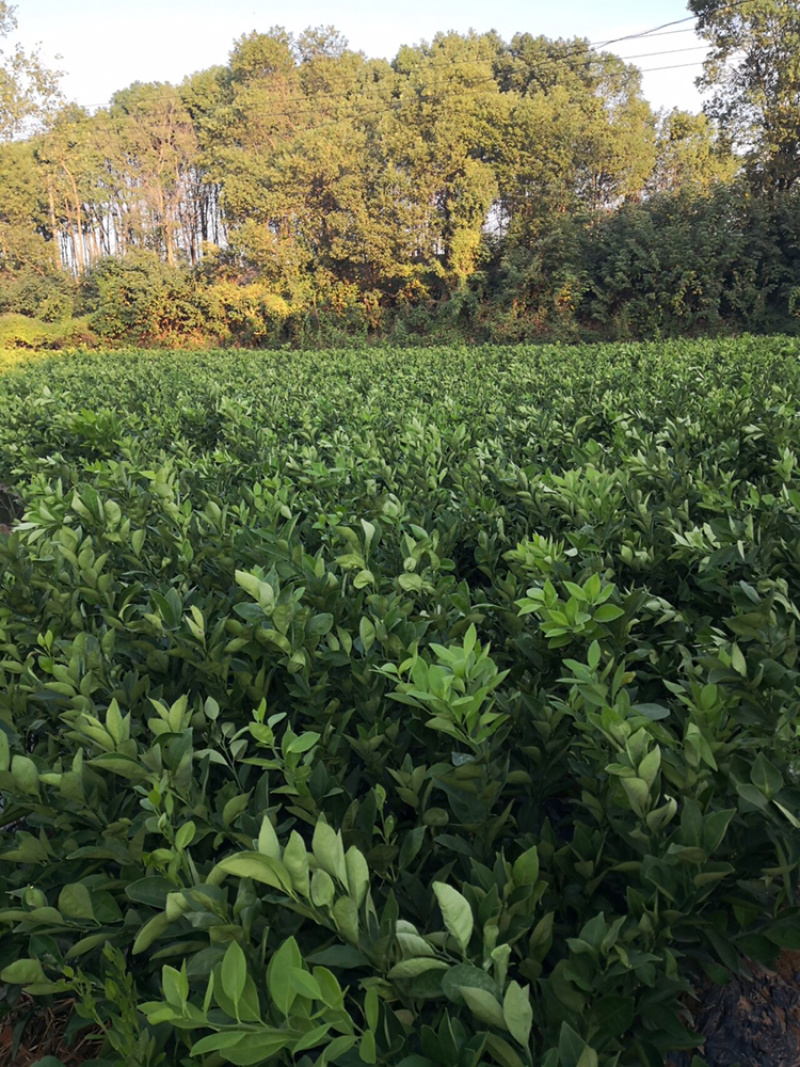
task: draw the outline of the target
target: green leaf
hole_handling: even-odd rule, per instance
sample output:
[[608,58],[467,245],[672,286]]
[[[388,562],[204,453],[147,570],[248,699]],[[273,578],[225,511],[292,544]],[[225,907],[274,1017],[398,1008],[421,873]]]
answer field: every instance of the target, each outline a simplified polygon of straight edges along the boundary
[[626,1033],[632,1026],[635,1014],[635,1001],[633,997],[615,996],[610,995],[597,1000],[593,1006],[592,1013],[592,1020],[596,1028],[592,1035],[594,1042],[600,1044],[610,1039],[620,1037]]
[[344,1004],[344,995],[338,981],[331,971],[321,966],[314,966],[313,975],[318,985],[322,1002],[328,1007],[340,1010]]
[[230,942],[221,964],[221,978],[224,989],[237,1009],[244,989],[247,976],[247,966],[244,952],[236,940]]
[[321,869],[317,869],[313,873],[311,880],[310,895],[312,902],[316,907],[325,908],[329,907],[333,903],[335,896],[335,886],[333,880],[325,870]]
[[357,908],[361,906],[366,896],[370,884],[369,867],[362,853],[354,845],[349,847],[345,855],[345,863],[349,893]]
[[145,539],[146,532],[142,527],[132,532],[130,540],[132,549],[136,557],[140,558]]
[[763,810],[767,808],[769,803],[762,790],[749,783],[736,783],[736,790],[741,799],[754,808]]
[[376,634],[375,628],[371,621],[366,616],[362,616],[359,625],[359,634],[365,654],[368,653],[374,643]]
[[188,998],[188,981],[185,971],[180,971],[166,964],[162,969],[162,986],[166,1001],[171,1005],[180,1009]]
[[597,1067],[598,1060],[597,1054],[568,1023],[562,1022],[558,1046],[560,1067]]
[[322,1067],[329,1062],[333,1062],[342,1057],[356,1044],[357,1037],[347,1034],[343,1034],[332,1041],[327,1045],[317,1063],[316,1067]]
[[316,824],[312,840],[312,852],[323,870],[338,881],[346,890],[348,885],[345,855],[341,837],[324,819],[320,819]]
[[0,973],[0,981],[12,984],[28,985],[41,982],[47,982],[48,980],[42,968],[41,962],[37,959],[27,958],[22,958],[6,966]]
[[504,1013],[494,994],[479,988],[468,986],[464,986],[461,991],[467,1005],[474,1016],[482,1022],[502,1029],[506,1029]]
[[308,856],[303,839],[297,831],[293,829],[283,854],[283,864],[288,872],[294,889],[304,897],[309,897],[309,869]]
[[57,906],[59,911],[67,918],[95,920],[94,911],[89,890],[81,883],[71,883],[63,887],[59,895]]
[[264,1012],[259,1001],[258,989],[252,976],[248,974],[246,978],[245,986],[238,1003],[238,1017],[244,1022],[259,1022],[263,1021]]
[[367,1031],[362,1037],[358,1048],[359,1056],[362,1061],[367,1064],[375,1064],[377,1059],[375,1036],[371,1031]]
[[512,980],[506,990],[503,1003],[503,1012],[507,1028],[516,1041],[524,1047],[528,1048],[533,1018],[533,1014],[530,996],[529,986],[521,987],[517,982]]
[[399,869],[406,870],[417,856],[423,843],[427,829],[425,825],[421,825],[415,827],[404,834],[398,858]]
[[670,712],[668,708],[660,704],[644,702],[632,705],[632,710],[637,712],[652,721],[657,721],[665,719],[670,716]]
[[359,950],[352,946],[340,945],[335,945],[329,948],[307,955],[307,961],[312,964],[317,964],[345,969],[351,969],[363,967],[368,963],[367,957]]
[[368,1027],[373,1031],[377,1030],[380,1016],[379,1001],[377,990],[373,985],[366,990],[364,1005],[364,1012]]
[[448,970],[448,963],[431,957],[420,957],[401,961],[394,965],[387,974],[388,979],[406,979],[415,977],[429,970]]
[[294,938],[290,937],[280,947],[270,960],[267,970],[267,984],[271,999],[278,1009],[284,1016],[288,1016],[297,994],[290,981],[290,977],[294,969],[302,970],[302,960],[297,943]]
[[128,721],[121,715],[117,701],[112,699],[106,711],[105,724],[109,734],[117,746],[121,744],[127,737],[127,731]]
[[245,1034],[241,1031],[225,1031],[209,1035],[201,1039],[192,1046],[191,1051],[192,1058],[211,1052],[230,1049],[241,1041]]
[[769,939],[782,948],[794,951],[800,950],[800,926],[796,914],[789,919],[781,919],[771,923],[765,934]]
[[334,616],[330,613],[320,613],[311,618],[306,626],[306,632],[309,636],[316,637],[326,636],[332,629],[334,622]]
[[715,812],[705,817],[703,823],[703,849],[708,856],[712,856],[722,842],[724,838],[731,820],[736,813],[736,809],[728,809],[721,811]]
[[294,737],[287,743],[282,746],[282,751],[284,756],[290,753],[299,754],[307,752],[315,746],[320,740],[320,734],[312,731],[308,731]]
[[258,852],[271,858],[277,861],[281,861],[281,848],[276,833],[269,816],[265,814],[263,816],[258,838],[257,847]]
[[207,882],[213,885],[219,884],[227,874],[242,878],[249,878],[283,891],[290,896],[295,896],[290,876],[283,863],[261,853],[245,851],[231,856],[219,862],[208,875]]
[[786,807],[776,800],[771,801],[781,812],[792,826],[796,829],[800,829],[800,819]]
[[[253,1033],[234,1032],[238,1040],[229,1046],[224,1046],[224,1059],[238,1067],[255,1067],[269,1061],[283,1049],[289,1046],[292,1040],[291,1035],[279,1030],[264,1030]],[[201,1052],[214,1050],[209,1045],[201,1049],[202,1040],[190,1049],[193,1056],[199,1048]],[[219,1037],[224,1035],[213,1035]]]
[[196,831],[196,826],[194,822],[190,820],[181,825],[178,829],[175,836],[175,847],[180,850],[184,850],[189,847],[194,839]]
[[734,642],[731,647],[731,665],[736,672],[746,679],[747,676],[747,667],[746,660],[739,646]]
[[11,773],[15,787],[22,793],[30,795],[39,795],[39,775],[33,760],[28,757],[20,755],[14,755],[11,760]]
[[503,1067],[524,1067],[523,1062],[516,1050],[503,1038],[495,1034],[489,1033],[486,1037],[486,1048],[498,1063]]
[[232,825],[239,815],[246,811],[249,805],[251,793],[249,792],[241,795],[232,797],[225,803],[222,813],[222,821],[224,826],[228,827]]
[[293,1045],[293,1052],[295,1055],[299,1052],[309,1049],[323,1042],[330,1031],[331,1023],[326,1022],[307,1032]]
[[109,935],[108,930],[83,938],[71,945],[64,955],[64,960],[71,960],[102,945],[109,939]]
[[333,918],[337,929],[344,939],[353,944],[357,944],[359,937],[359,923],[358,910],[354,901],[348,897],[341,897],[335,903],[333,909]]
[[760,752],[756,757],[752,767],[750,777],[752,782],[768,799],[772,799],[783,787],[784,781],[778,769]]
[[167,930],[170,924],[169,920],[163,912],[155,916],[143,925],[132,945],[132,953],[137,954],[144,951]]
[[148,905],[155,908],[164,909],[168,893],[174,892],[178,887],[175,883],[161,876],[154,875],[136,880],[125,887],[125,894],[131,901]]
[[474,988],[482,989],[495,995],[496,989],[496,983],[488,972],[469,964],[459,964],[449,968],[443,977],[441,985],[442,992],[454,1003],[460,1005],[464,1005],[463,988],[468,986]]
[[512,867],[512,876],[516,886],[532,886],[537,883],[539,876],[539,861],[537,847],[533,846],[517,858]]
[[289,975],[289,981],[295,992],[307,999],[312,1000],[322,1000],[322,994],[317,980],[310,974],[301,968],[292,966]]
[[464,896],[454,888],[442,882],[434,882],[433,887],[446,927],[459,945],[463,954],[466,954],[466,950],[473,931],[474,921],[470,905]]
[[592,613],[595,621],[603,623],[607,623],[616,620],[625,614],[624,610],[619,606],[606,603],[595,609]]
[[109,771],[122,777],[135,782],[143,782],[151,778],[151,773],[136,760],[122,753],[111,752],[94,758],[88,761],[89,766]]

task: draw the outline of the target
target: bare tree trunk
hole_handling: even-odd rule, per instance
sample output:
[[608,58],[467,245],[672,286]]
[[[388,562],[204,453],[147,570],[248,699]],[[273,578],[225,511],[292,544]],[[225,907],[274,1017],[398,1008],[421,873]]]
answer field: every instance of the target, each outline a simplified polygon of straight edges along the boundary
[[76,270],[79,275],[83,273],[86,263],[86,250],[84,242],[81,203],[76,181],[64,162],[62,162],[62,168],[69,180],[73,191],[76,216],[76,224],[75,228],[76,242]]

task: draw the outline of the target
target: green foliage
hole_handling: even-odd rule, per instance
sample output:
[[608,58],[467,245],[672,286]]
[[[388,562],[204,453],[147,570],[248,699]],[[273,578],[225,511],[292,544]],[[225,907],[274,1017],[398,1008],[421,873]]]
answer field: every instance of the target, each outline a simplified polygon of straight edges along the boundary
[[189,277],[185,273],[161,263],[155,255],[142,253],[121,258],[109,257],[100,261],[87,276],[82,287],[82,310],[87,313],[91,329],[104,339],[115,342],[135,340],[145,344],[184,344],[205,339],[207,335],[201,309]]
[[52,354],[55,350],[70,349],[97,343],[97,338],[89,328],[87,320],[67,317],[63,320],[45,321],[26,315],[14,313],[0,314],[0,370],[24,360],[35,354]]
[[769,961],[796,941],[800,808],[796,629],[798,618],[797,345],[784,339],[556,348],[389,349],[338,353],[121,352],[36,363],[0,378],[6,432],[0,441],[0,481],[19,489],[26,511],[10,535],[0,535],[0,972],[8,1011],[22,995],[75,999],[77,1025],[99,1027],[101,1064],[469,1065],[659,1065],[696,1044],[686,994],[707,980],[724,981],[749,957]]
[[711,46],[704,64],[703,88],[713,91],[705,109],[720,125],[727,141],[745,154],[753,183],[768,196],[774,191],[785,191],[795,185],[799,177],[797,151],[800,92],[800,66],[797,58],[800,45],[800,14],[795,4],[771,0],[754,0],[740,9],[712,0],[690,0],[688,7],[697,17],[698,32]]
[[[0,67],[0,141],[7,142],[19,136],[27,122],[38,123],[49,118],[63,98],[57,84],[62,73],[47,68],[42,61],[38,48],[28,51],[17,41],[12,47],[3,49]],[[0,0],[0,38],[6,38],[17,29],[16,7],[5,0]]]
[[768,201],[752,194],[745,182],[715,185],[709,192],[657,195],[643,205],[629,204],[586,233],[582,257],[586,282],[577,313],[578,320],[596,327],[601,335],[620,339],[712,335],[737,331],[796,333],[797,326],[795,294],[798,281],[794,242],[800,229],[800,197],[795,193],[777,193]]
[[[354,345],[566,342],[798,331],[800,194],[797,190],[798,15],[775,0],[748,0],[748,12],[705,0],[690,3],[711,46],[705,81],[717,90],[703,116],[678,111],[656,117],[642,95],[640,71],[611,53],[595,51],[586,40],[555,41],[521,32],[505,42],[495,33],[438,33],[431,41],[402,47],[391,63],[353,52],[333,26],[310,29],[296,37],[279,27],[239,37],[226,65],[194,73],[180,85],[134,82],[93,114],[72,103],[52,111],[57,86],[36,56],[17,50],[7,63],[0,140],[36,110],[48,116],[45,132],[0,144],[0,309],[71,327],[72,314],[89,318],[74,327],[87,344],[165,347],[349,348]],[[14,28],[13,9],[0,5],[0,36]]]

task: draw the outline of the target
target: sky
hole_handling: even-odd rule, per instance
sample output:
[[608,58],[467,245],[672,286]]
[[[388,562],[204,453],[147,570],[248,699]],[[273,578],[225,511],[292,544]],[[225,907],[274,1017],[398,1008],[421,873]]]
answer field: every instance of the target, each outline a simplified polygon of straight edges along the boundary
[[[93,110],[107,103],[112,93],[136,81],[166,81],[177,83],[193,72],[226,62],[234,40],[253,29],[264,33],[276,24],[296,34],[309,26],[334,25],[348,40],[351,48],[373,58],[393,58],[401,45],[428,41],[439,31],[495,30],[507,41],[518,31],[551,37],[588,37],[594,44],[688,18],[683,0],[520,0],[403,0],[390,4],[369,0],[293,0],[292,4],[235,0],[137,0],[125,4],[109,0],[14,0],[19,27],[11,39],[31,48],[39,43],[44,61],[66,72],[61,84],[67,97]],[[655,108],[681,107],[697,112],[703,101],[694,85],[705,53],[694,33],[692,21],[685,21],[649,38],[621,42],[608,47],[644,70],[643,93]]]

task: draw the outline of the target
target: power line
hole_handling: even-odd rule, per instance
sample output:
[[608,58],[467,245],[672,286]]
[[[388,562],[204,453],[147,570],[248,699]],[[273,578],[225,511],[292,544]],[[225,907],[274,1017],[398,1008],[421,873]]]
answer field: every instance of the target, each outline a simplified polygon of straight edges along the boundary
[[[363,85],[358,96],[351,98],[342,93],[317,93],[305,98],[313,102],[311,107],[269,111],[269,118],[295,119],[319,113],[319,102],[329,101],[353,102],[382,93],[391,97],[386,104],[405,102],[393,95],[398,89],[401,93],[408,84],[402,84],[397,87],[377,84],[371,93]],[[576,51],[567,55],[545,57],[536,63],[529,64],[522,73],[526,74],[546,66],[555,66],[569,62],[570,57],[581,54],[585,57],[582,61],[568,64],[571,71],[593,66],[603,59],[603,54],[586,54],[585,47],[580,53]],[[468,95],[470,89],[483,84],[494,84],[498,86],[498,95],[503,95],[498,83],[504,73],[501,69],[497,74],[493,73],[474,80],[468,85],[449,92],[441,93],[440,97]],[[633,59],[682,53],[705,49],[705,45],[636,54],[622,58],[614,53],[606,54],[625,63]],[[489,60],[477,59],[425,64],[421,69],[427,72],[431,67],[452,69],[467,65],[474,66]],[[151,123],[137,122],[137,129],[162,129],[168,126],[167,122]],[[604,74],[607,78],[628,77],[629,71],[615,71]],[[659,70],[674,69],[701,64],[675,64],[669,67],[660,67]],[[60,129],[79,128],[76,121],[61,124]],[[88,120],[96,119],[98,115],[87,115]],[[111,119],[116,118],[109,113],[107,117]],[[649,71],[640,69],[641,74]]]
[[634,59],[658,56],[696,51],[706,50],[707,45],[700,45],[698,46],[690,46],[683,48],[665,50],[653,52],[635,54],[630,56],[620,57],[623,61],[627,62]]
[[[601,41],[581,45],[558,56],[547,56],[527,66],[526,74],[543,67],[568,62],[571,57],[582,55],[586,57],[583,62],[572,64],[572,68],[592,66],[602,55],[586,56],[586,49],[606,48],[610,45],[640,39],[671,34],[689,32],[689,29],[677,30],[671,28],[695,20],[695,15],[660,24],[649,29]],[[295,109],[289,112],[271,111],[269,117],[291,119],[318,112],[318,102],[326,100],[347,100],[341,93],[318,93],[313,96],[315,107],[305,110]],[[489,62],[489,58],[474,57],[469,59],[443,61],[439,63],[432,61],[423,68],[440,67],[449,69]],[[299,132],[304,133],[333,124],[337,124],[355,117],[363,118],[391,110],[391,100],[388,107],[373,113],[362,111],[360,115],[327,121],[316,127],[307,127]],[[695,50],[692,46],[619,58],[624,62],[635,59]],[[698,66],[703,63],[687,63],[640,69],[639,73],[661,72]],[[723,11],[738,8],[755,0],[734,0],[718,10]],[[497,82],[497,75],[492,75],[475,81],[471,88],[482,83]],[[139,123],[139,128],[152,129],[164,128],[164,124]],[[374,95],[361,86],[360,97]],[[386,92],[386,86],[378,85],[374,88],[378,92]],[[628,72],[617,72],[609,76],[626,76]],[[103,107],[107,105],[83,105],[87,111],[91,107]],[[68,127],[78,128],[76,122],[61,126]],[[461,91],[442,95],[461,95]],[[696,46],[698,51],[707,46]]]
[[[376,109],[359,111],[334,119],[330,119],[312,126],[303,127],[297,130],[275,131],[275,134],[290,133],[300,136],[343,123],[373,118],[399,110],[398,106],[404,102],[396,97],[387,101],[385,106]],[[315,105],[309,108],[297,109],[290,111],[270,111],[267,118],[274,119],[300,120],[307,116],[319,114],[319,107]],[[471,91],[478,85],[493,83],[497,84],[495,75],[480,79],[468,88],[438,94],[437,102],[454,97],[474,97],[480,94]],[[639,68],[636,72],[641,74],[699,67],[703,65],[702,61],[674,64],[648,68]],[[164,122],[157,123],[137,122],[137,129],[156,131],[170,129],[169,125]],[[623,70],[608,73],[605,77],[609,79],[630,77],[630,72]],[[318,94],[313,100],[337,100],[348,102],[342,96]],[[59,131],[79,129],[79,124],[74,122],[60,124]],[[506,95],[499,89],[495,92],[484,92],[479,95],[498,97]],[[572,67],[586,67],[597,61],[594,58]],[[28,136],[41,132],[32,122]],[[432,98],[420,97],[421,102],[430,103]],[[88,115],[86,119],[90,122],[98,116]],[[655,52],[646,55],[671,54]],[[185,121],[177,125],[186,126]],[[681,50],[676,51],[688,51],[692,49]],[[19,131],[24,135],[24,129]]]
[[677,29],[655,32],[646,32],[642,34],[642,36],[653,37],[658,37],[684,34],[689,33],[694,33],[695,31],[693,27],[686,27],[682,29]]
[[[692,32],[691,26],[678,30],[669,28],[689,22],[695,21],[696,16],[688,16],[681,19],[670,21],[648,29],[614,38],[591,42],[572,53],[568,53],[564,56],[546,60],[543,62],[554,62],[569,58],[570,54],[581,54],[585,46],[591,49],[600,48],[630,40]],[[447,61],[439,64],[443,67],[474,64],[482,59],[469,59],[457,61]],[[754,2],[754,0],[733,0],[719,9],[723,11]],[[109,101],[80,105],[87,110],[108,107]]]
[[658,71],[667,71],[686,68],[703,66],[702,60],[688,63],[668,65],[668,66],[645,68],[641,69],[641,73],[650,73]]
[[[619,43],[623,41],[641,38],[672,27],[693,21],[699,16],[691,15],[682,18],[666,22],[649,30],[636,33],[597,43],[597,47],[606,47],[611,44]],[[755,0],[731,0],[731,2],[723,5],[716,9],[714,14],[738,8],[754,1]]]
[[[284,131],[298,138],[350,122],[358,123],[400,111],[398,105],[403,102],[394,98],[385,106],[375,109],[358,111],[338,118],[334,118],[295,130]],[[703,66],[702,60],[688,63],[674,64],[640,69],[638,73],[662,72]],[[301,119],[308,115],[320,113],[317,107],[289,112],[270,112],[270,118]],[[480,95],[495,98],[505,95],[499,92],[477,92],[451,91],[440,95],[438,102],[448,98],[466,96],[473,98]],[[140,123],[138,128],[149,130],[165,130],[165,123],[154,124]],[[618,71],[610,74],[609,78],[627,78],[630,72],[626,71]],[[73,122],[67,128],[79,128]],[[493,77],[479,83],[494,81]],[[422,103],[431,101],[423,98]],[[282,131],[274,131],[278,134]]]

